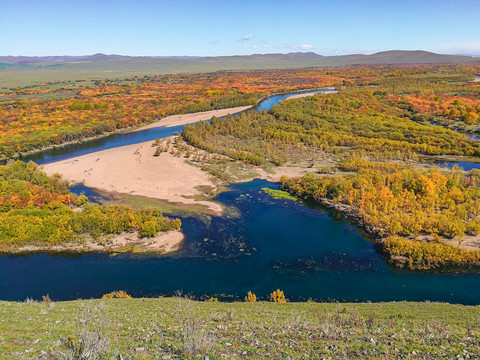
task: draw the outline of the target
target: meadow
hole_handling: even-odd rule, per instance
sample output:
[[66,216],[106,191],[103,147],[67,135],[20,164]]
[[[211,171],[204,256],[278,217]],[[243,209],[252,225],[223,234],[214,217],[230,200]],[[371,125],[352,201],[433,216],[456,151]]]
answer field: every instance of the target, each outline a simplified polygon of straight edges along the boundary
[[0,302],[0,338],[3,344],[0,348],[0,356],[4,358],[102,358],[145,359],[221,359],[226,357],[241,359],[293,359],[306,358],[365,359],[401,359],[475,358],[480,351],[478,343],[480,333],[479,320],[480,310],[476,307],[435,303],[378,303],[374,304],[332,303],[275,303],[262,301],[253,303],[223,303],[210,300],[201,302],[180,297],[149,299],[130,299],[80,300],[68,302],[56,302],[47,297],[41,302],[28,301],[24,303]]

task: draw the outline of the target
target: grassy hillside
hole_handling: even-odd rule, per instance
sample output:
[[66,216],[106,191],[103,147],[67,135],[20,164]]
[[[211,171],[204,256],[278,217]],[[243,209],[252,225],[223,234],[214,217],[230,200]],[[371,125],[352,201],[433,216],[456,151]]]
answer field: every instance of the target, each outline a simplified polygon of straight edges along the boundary
[[435,303],[390,303],[368,304],[300,303],[235,303],[197,302],[181,298],[162,298],[158,299],[126,299],[82,300],[55,303],[51,301],[18,303],[14,302],[0,302],[0,359],[55,358],[76,358],[89,359],[94,357],[79,357],[82,351],[77,351],[77,358],[70,355],[77,350],[82,349],[102,354],[100,358],[144,359],[157,358],[161,359],[184,358],[213,359],[357,359],[362,358],[385,359],[404,359],[475,358],[480,352],[480,309],[476,307]]

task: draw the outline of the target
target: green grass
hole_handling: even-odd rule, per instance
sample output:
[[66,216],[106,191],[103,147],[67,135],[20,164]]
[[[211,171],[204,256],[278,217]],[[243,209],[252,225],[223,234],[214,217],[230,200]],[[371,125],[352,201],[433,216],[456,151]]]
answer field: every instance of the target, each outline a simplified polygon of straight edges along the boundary
[[283,199],[296,201],[300,200],[298,198],[285,191],[280,190],[276,190],[268,188],[262,188],[263,191],[275,199]]
[[[211,209],[201,204],[184,204],[177,202],[170,202],[165,200],[147,197],[139,195],[135,195],[123,193],[109,193],[98,191],[108,199],[100,199],[101,203],[105,205],[116,204],[128,205],[136,209],[142,209],[146,207],[158,207],[162,213],[174,216],[185,216],[183,217],[195,216],[204,214],[211,215],[215,214]],[[206,197],[202,197],[201,200],[207,200],[211,201],[212,200]]]
[[[92,316],[87,326],[91,334],[99,334],[101,323],[103,336],[109,346],[102,358],[108,355],[121,354],[123,358],[145,359],[158,358],[195,358],[202,359],[205,354],[211,359],[232,358],[239,359],[361,359],[365,358],[382,359],[430,359],[466,357],[475,358],[480,352],[480,309],[476,307],[438,303],[377,303],[373,304],[303,303],[276,304],[263,302],[255,303],[235,303],[199,302],[178,298],[162,298],[158,299],[129,299],[83,300],[53,303],[45,302],[22,303],[12,302],[0,302],[0,359],[37,358],[42,352],[56,356],[68,350],[63,339],[70,339],[72,344],[76,344],[82,338],[78,333],[78,320],[88,308]],[[99,307],[102,320],[99,320]]]

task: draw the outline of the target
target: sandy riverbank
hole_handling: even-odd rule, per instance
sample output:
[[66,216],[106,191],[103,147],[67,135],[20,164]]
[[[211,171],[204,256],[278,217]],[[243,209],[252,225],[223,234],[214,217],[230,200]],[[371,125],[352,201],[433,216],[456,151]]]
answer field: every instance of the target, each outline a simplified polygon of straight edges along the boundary
[[61,173],[66,180],[76,184],[82,184],[89,187],[109,192],[124,193],[149,197],[187,205],[202,205],[209,209],[212,213],[221,214],[223,208],[219,204],[208,201],[197,201],[191,198],[185,198],[203,194],[198,190],[198,186],[209,186],[216,190],[216,186],[211,180],[208,174],[193,166],[186,163],[185,158],[175,156],[168,152],[163,152],[159,157],[152,156],[157,148],[152,146],[152,141],[105,150],[49,164],[43,166],[47,174]]
[[133,130],[132,132],[147,130],[152,128],[163,127],[171,127],[175,126],[182,125],[203,121],[209,120],[213,117],[220,117],[225,116],[229,114],[235,114],[249,109],[254,107],[250,105],[248,106],[242,106],[238,107],[215,110],[186,114],[174,115],[168,116],[146,126]]
[[159,232],[156,236],[147,238],[139,238],[137,233],[124,233],[112,235],[107,235],[102,238],[100,243],[93,239],[83,242],[44,247],[40,246],[27,246],[12,250],[11,253],[27,253],[50,252],[65,252],[74,253],[78,252],[86,253],[90,252],[99,253],[111,253],[128,251],[137,252],[151,252],[163,254],[172,252],[177,250],[184,239],[184,235],[179,229],[166,232]]
[[283,101],[288,100],[299,98],[307,97],[317,95],[330,94],[337,93],[338,91],[333,89],[329,91],[319,92],[313,92],[303,93],[295,95],[293,95],[284,99]]
[[[35,149],[31,151],[23,152],[14,156],[14,158],[23,157],[38,153],[55,148],[59,148],[74,144],[86,142],[106,137],[112,134],[119,134],[132,133],[159,127],[170,127],[194,123],[200,121],[210,120],[213,116],[220,117],[230,114],[234,114],[253,108],[253,106],[243,106],[238,107],[187,114],[175,115],[168,116],[153,123],[139,128],[126,128],[118,129],[112,132],[108,132],[90,137],[76,139],[71,141],[67,141],[60,144],[46,146],[40,149]],[[8,157],[0,157],[0,162],[8,160]]]

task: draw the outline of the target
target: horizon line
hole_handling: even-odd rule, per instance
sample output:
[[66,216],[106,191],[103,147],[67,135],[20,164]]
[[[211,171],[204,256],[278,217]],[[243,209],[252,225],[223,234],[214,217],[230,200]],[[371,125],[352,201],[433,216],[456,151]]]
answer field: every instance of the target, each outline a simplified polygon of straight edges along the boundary
[[131,55],[116,53],[106,54],[108,53],[98,52],[90,54],[77,55],[73,54],[51,55],[0,55],[0,57],[28,57],[33,58],[56,57],[91,57],[96,55],[113,56],[134,57],[157,58],[196,58],[219,57],[251,56],[260,55],[277,55],[300,54],[309,54],[326,57],[344,56],[353,55],[363,55],[367,56],[381,53],[398,51],[399,52],[425,52],[438,55],[461,56],[471,57],[475,58],[480,57],[480,54],[456,53],[443,53],[419,49],[413,50],[392,49],[388,50],[384,50],[373,52],[365,52],[349,53],[330,55],[324,55],[311,51],[293,51],[285,52],[263,53],[238,54],[228,55]]

